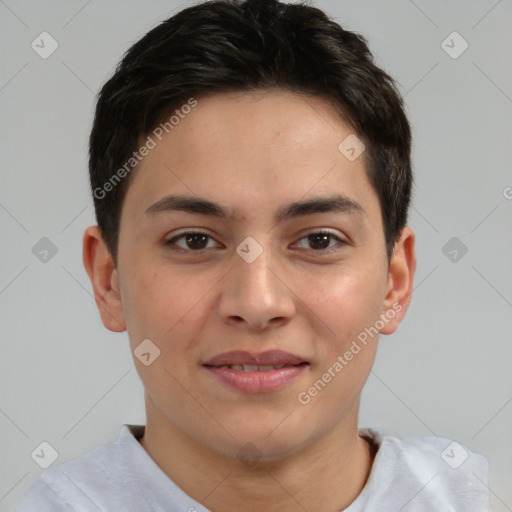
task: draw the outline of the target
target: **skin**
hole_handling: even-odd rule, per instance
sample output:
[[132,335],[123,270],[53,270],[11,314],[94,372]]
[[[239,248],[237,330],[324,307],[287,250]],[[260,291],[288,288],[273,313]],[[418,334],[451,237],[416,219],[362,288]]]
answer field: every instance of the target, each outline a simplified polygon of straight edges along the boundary
[[[147,367],[134,356],[134,363],[145,387],[147,425],[140,443],[161,469],[192,497],[214,512],[323,510],[336,512],[351,504],[365,486],[374,459],[367,441],[358,435],[358,414],[361,391],[373,364],[378,342],[377,335],[305,406],[296,399],[326,372],[365,328],[373,326],[383,312],[401,308],[380,330],[381,335],[393,333],[407,312],[416,264],[413,230],[405,226],[388,265],[379,201],[365,173],[365,154],[351,162],[337,149],[341,141],[353,132],[331,104],[319,98],[275,91],[220,94],[198,99],[198,105],[139,163],[127,192],[121,215],[118,264],[116,268],[96,226],[89,227],[84,234],[84,264],[91,280],[102,321],[113,332],[128,331],[132,352],[147,337],[160,349],[160,356]],[[256,353],[278,348],[304,357],[310,364],[296,380],[277,392],[251,395],[224,385],[201,365],[216,354],[241,349]],[[326,197],[338,191],[358,202],[365,211],[360,215],[334,212],[317,213],[274,223],[273,214],[285,204],[314,197]],[[217,202],[236,213],[232,220],[178,211],[146,215],[146,209],[170,193],[197,196]],[[237,254],[236,247],[249,235],[264,249],[250,265]],[[185,237],[177,240],[174,250],[164,242],[189,229],[211,235],[202,245],[187,244]],[[308,230],[328,230],[347,243],[343,244],[333,237],[323,246],[305,235]],[[236,454],[249,442],[257,448],[254,463],[244,463]]]

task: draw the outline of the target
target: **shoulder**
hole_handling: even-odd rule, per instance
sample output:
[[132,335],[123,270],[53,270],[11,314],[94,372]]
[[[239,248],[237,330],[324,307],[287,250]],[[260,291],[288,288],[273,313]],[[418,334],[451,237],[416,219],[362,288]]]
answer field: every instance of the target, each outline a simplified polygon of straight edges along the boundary
[[485,456],[475,453],[461,443],[442,437],[429,436],[407,439],[402,439],[392,436],[384,436],[380,430],[364,429],[366,433],[374,439],[379,448],[370,477],[369,482],[374,488],[374,493],[382,495],[387,487],[398,504],[402,502],[415,505],[414,511],[441,510],[463,512],[481,512],[488,510],[488,462]]
[[69,503],[62,499],[57,490],[50,487],[41,477],[32,484],[32,485],[17,504],[14,512],[69,512],[74,510]]
[[457,475],[466,474],[474,471],[481,476],[486,476],[488,469],[487,457],[472,451],[465,445],[456,441],[442,437],[429,436],[406,439],[402,439],[392,436],[382,436],[383,443],[389,447],[398,456],[404,457],[411,463],[422,461],[428,467],[437,469],[441,472],[451,475]]
[[46,469],[27,491],[18,504],[14,512],[68,512],[78,510],[88,510],[92,507],[101,509],[107,496],[123,496],[130,500],[135,493],[133,484],[130,480],[129,473],[129,468],[124,462],[124,445],[132,434],[129,428],[137,429],[138,426],[123,425],[118,440],[96,448],[80,458]]

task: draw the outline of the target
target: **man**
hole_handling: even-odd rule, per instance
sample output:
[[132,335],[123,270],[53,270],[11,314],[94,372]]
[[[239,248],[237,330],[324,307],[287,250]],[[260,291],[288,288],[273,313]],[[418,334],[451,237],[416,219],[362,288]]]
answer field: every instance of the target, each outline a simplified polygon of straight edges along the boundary
[[450,468],[440,456],[451,440],[430,437],[403,441],[373,429],[358,429],[359,398],[375,358],[379,335],[394,333],[409,307],[416,263],[413,231],[406,224],[412,185],[410,128],[393,80],[374,64],[364,38],[343,29],[317,8],[265,0],[204,2],[187,8],[149,32],[129,50],[115,73],[100,92],[90,143],[90,174],[98,225],[86,229],[83,255],[103,323],[111,331],[128,333],[135,364],[145,389],[147,425],[123,425],[119,440],[69,463],[47,470],[20,504],[18,511],[39,510],[89,510],[288,511],[486,511],[487,460],[473,452],[459,469]]

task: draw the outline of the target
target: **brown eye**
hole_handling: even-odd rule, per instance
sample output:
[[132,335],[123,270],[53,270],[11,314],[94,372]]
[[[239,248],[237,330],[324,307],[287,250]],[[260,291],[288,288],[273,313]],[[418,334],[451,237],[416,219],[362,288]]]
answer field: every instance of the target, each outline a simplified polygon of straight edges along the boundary
[[316,234],[308,235],[308,239],[310,244],[312,248],[317,249],[324,249],[328,248],[332,235],[325,233]]
[[[211,236],[205,233],[197,232],[187,232],[179,235],[166,241],[164,245],[175,245],[180,248],[186,250],[193,252],[197,252],[208,248],[207,245],[209,239],[213,240]],[[184,245],[177,244],[177,241],[183,239]]]
[[[307,233],[301,240],[307,240],[307,247],[303,247],[301,248],[311,249],[317,252],[325,251],[337,245],[342,245],[347,243],[331,232],[323,231]],[[338,244],[330,245],[330,243],[337,240]]]

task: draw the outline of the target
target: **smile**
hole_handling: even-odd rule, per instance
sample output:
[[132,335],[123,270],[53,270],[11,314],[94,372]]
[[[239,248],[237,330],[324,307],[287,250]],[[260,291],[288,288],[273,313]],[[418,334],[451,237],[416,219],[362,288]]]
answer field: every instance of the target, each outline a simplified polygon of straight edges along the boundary
[[247,393],[257,394],[277,392],[289,385],[305,372],[309,366],[309,362],[301,356],[280,350],[268,350],[262,353],[242,350],[233,351],[220,353],[204,362],[203,367],[224,387]]

